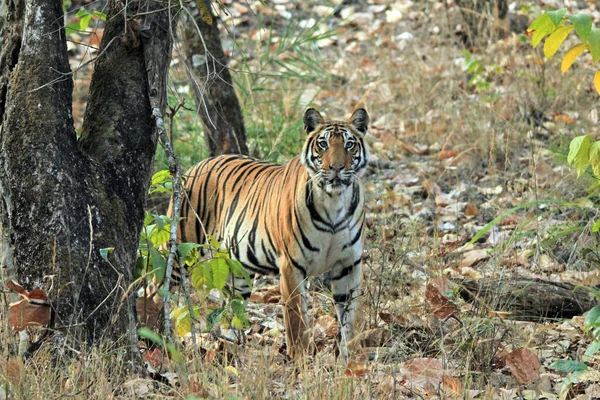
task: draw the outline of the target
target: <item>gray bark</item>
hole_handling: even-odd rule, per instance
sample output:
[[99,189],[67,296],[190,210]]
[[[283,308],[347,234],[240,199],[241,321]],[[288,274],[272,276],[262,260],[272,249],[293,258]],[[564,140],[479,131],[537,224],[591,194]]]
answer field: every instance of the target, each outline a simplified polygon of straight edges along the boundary
[[[68,61],[60,0],[2,0],[0,67],[0,174],[1,222],[6,254],[12,253],[12,277],[29,289],[38,288],[47,290],[56,313],[56,328],[92,341],[106,335],[117,338],[136,327],[127,312],[133,305],[131,290],[122,305],[122,298],[131,280],[157,140],[150,105],[151,96],[158,97],[164,110],[165,85],[171,45],[167,12],[147,13],[165,6],[153,0],[139,1],[111,0],[100,55],[96,63],[81,139],[78,143],[73,124],[71,109],[73,84]],[[100,248],[115,247],[109,263],[100,256]],[[145,12],[144,17],[135,17],[137,12]]]
[[229,153],[235,153],[248,154],[243,117],[227,65],[228,60],[224,53],[219,35],[218,22],[212,11],[210,0],[203,0],[198,3],[205,5],[204,10],[210,12],[212,20],[211,24],[206,22],[196,4],[189,3],[192,16],[187,15],[183,28],[183,38],[188,68],[193,83],[196,108],[202,119],[205,141],[210,156]]

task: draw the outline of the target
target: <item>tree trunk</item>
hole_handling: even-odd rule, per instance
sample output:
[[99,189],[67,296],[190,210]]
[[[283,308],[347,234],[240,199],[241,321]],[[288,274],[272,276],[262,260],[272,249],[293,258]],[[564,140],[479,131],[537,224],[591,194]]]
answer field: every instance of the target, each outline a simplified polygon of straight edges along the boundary
[[[157,141],[150,104],[153,98],[160,98],[164,109],[165,83],[171,48],[168,14],[164,9],[164,3],[152,0],[140,1],[111,0],[100,53],[96,62],[82,134],[79,144],[74,129],[71,109],[73,84],[69,68],[62,14],[62,0],[2,0],[0,22],[0,73],[0,189],[3,256],[8,275],[29,289],[38,288],[47,290],[56,313],[56,329],[93,341],[107,334],[114,339],[135,330],[135,322],[127,311],[133,309],[133,291],[127,289],[131,282],[147,193]],[[115,248],[109,262],[105,261],[99,252],[104,248]]]
[[221,44],[217,22],[211,8],[211,0],[201,0],[196,4],[192,3],[188,5],[193,18],[188,15],[183,27],[183,38],[190,77],[193,83],[196,106],[203,122],[205,142],[210,155],[233,153],[248,154],[243,117],[227,65],[228,61]]

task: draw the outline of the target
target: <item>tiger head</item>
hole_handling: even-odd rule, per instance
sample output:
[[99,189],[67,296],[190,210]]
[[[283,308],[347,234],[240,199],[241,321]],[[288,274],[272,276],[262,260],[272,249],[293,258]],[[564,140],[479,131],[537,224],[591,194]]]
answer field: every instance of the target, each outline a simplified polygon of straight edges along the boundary
[[328,193],[338,193],[351,186],[355,179],[361,175],[369,160],[369,154],[364,138],[368,130],[369,116],[364,108],[360,108],[355,111],[347,122],[343,121],[325,121],[319,112],[313,108],[309,108],[304,115],[304,127],[308,136],[304,145],[301,157],[302,164],[306,167],[311,180]]

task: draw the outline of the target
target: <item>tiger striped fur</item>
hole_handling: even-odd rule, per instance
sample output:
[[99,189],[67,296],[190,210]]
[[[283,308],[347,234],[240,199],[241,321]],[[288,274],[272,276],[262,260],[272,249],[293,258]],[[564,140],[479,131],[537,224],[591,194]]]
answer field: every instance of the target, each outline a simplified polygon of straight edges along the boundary
[[[205,243],[205,233],[215,236],[230,250],[232,257],[240,261],[250,274],[280,274],[280,285],[284,307],[287,353],[291,358],[298,355],[309,346],[307,335],[308,322],[305,283],[307,277],[329,273],[340,329],[340,352],[346,358],[348,354],[346,344],[352,337],[362,273],[362,241],[364,221],[364,201],[363,188],[359,177],[367,164],[369,156],[364,136],[367,132],[369,117],[363,108],[356,110],[348,121],[325,121],[319,112],[311,108],[304,114],[304,123],[307,136],[301,154],[282,166],[239,155],[225,155],[209,158],[192,167],[186,174],[187,199],[182,206],[182,219],[180,223],[180,241]],[[246,299],[251,292],[244,280],[232,278],[236,289]]]

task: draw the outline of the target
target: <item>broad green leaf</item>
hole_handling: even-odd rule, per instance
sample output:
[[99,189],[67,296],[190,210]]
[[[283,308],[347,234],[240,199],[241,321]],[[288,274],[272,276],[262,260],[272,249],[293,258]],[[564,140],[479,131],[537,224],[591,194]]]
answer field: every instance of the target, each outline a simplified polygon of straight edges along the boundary
[[81,8],[76,14],[75,17],[77,18],[81,18],[85,16],[89,15],[89,13],[85,8]]
[[241,316],[246,314],[245,310],[243,301],[242,301],[238,299],[235,299],[230,302],[230,306],[234,315],[236,315]]
[[212,269],[207,263],[201,262],[203,263],[198,263],[192,268],[191,273],[192,284],[197,290],[202,291],[207,291],[211,290],[214,286],[213,284]]
[[584,322],[584,328],[586,332],[593,327],[597,323],[600,318],[600,305],[597,305],[587,312]]
[[93,13],[94,17],[103,21],[106,21],[106,14],[102,12],[98,11],[94,11]]
[[249,321],[245,318],[237,316],[233,316],[232,321],[231,321],[233,326],[237,329],[242,330],[247,328],[249,324]]
[[[600,94],[600,71],[597,71],[594,76],[594,86],[598,94]],[[600,176],[597,175],[597,177],[600,177]]]
[[577,34],[580,38],[582,42],[586,42],[590,34],[592,27],[592,19],[590,15],[582,13],[578,14],[570,15],[567,17],[573,25]]
[[592,227],[592,231],[593,233],[597,233],[600,229],[600,219],[598,219],[594,224]]
[[546,40],[544,46],[544,54],[547,59],[549,59],[554,56],[560,46],[564,41],[568,35],[574,28],[571,24],[567,26],[562,26],[552,33]]
[[99,251],[101,256],[104,260],[108,261],[108,256],[114,252],[114,247],[110,247],[108,248],[101,248]]
[[210,247],[211,247],[216,250],[218,250],[220,247],[221,243],[213,236],[209,234],[207,236]]
[[585,352],[582,358],[583,361],[586,362],[592,361],[594,357],[593,357],[600,349],[600,341],[594,340],[588,347]]
[[163,229],[158,229],[158,227],[157,227],[151,231],[151,233],[149,237],[152,243],[155,247],[158,247],[162,245],[167,243],[170,239],[170,224],[164,226]]
[[207,263],[211,266],[213,273],[213,284],[216,289],[222,290],[224,287],[229,277],[229,267],[225,259],[219,258],[213,258]]
[[592,56],[593,63],[596,63],[600,58],[600,29],[596,28],[592,28],[588,39],[589,49]]
[[147,226],[154,222],[154,215],[147,211],[145,211],[144,224],[144,226]]
[[171,175],[169,171],[170,170],[160,170],[153,175],[151,184],[154,185],[162,184],[171,179]]
[[556,28],[549,16],[546,13],[537,18],[531,26],[529,30],[533,32],[532,37],[532,44],[535,49],[544,37],[553,32]]
[[225,259],[229,267],[231,272],[234,276],[243,278],[246,282],[251,289],[252,287],[252,280],[249,274],[243,266],[238,260],[229,259]]
[[157,249],[152,248],[150,251],[150,264],[152,268],[152,273],[156,278],[157,282],[163,282],[165,276],[166,268],[166,260]]
[[563,8],[555,11],[551,11],[547,12],[548,15],[553,24],[554,24],[555,28],[558,28],[562,23],[567,10],[566,8]]
[[182,362],[183,360],[183,358],[180,353],[176,348],[174,344],[172,343],[167,343],[166,346],[165,346],[172,358],[174,360],[177,362]]
[[[171,312],[171,318],[174,322],[175,328],[177,333],[180,338],[191,332],[191,323],[192,323],[189,310],[187,306],[183,306],[177,308]],[[198,320],[200,315],[200,308],[196,306],[194,309],[194,315],[196,320]]]
[[178,247],[182,257],[183,258],[185,259],[193,251],[191,250],[197,249],[200,245],[196,243],[186,242],[182,243],[179,243]]
[[220,323],[223,315],[225,311],[225,308],[218,308],[213,310],[208,314],[206,322],[207,322],[207,330],[209,331],[213,329],[214,327]]
[[594,142],[593,142],[590,148],[589,155],[589,161],[590,163],[595,177],[600,178],[600,141],[596,141]]
[[578,371],[584,371],[588,369],[587,365],[581,362],[573,360],[555,360],[549,367],[556,370],[568,373]]
[[569,164],[574,167],[577,171],[578,177],[585,171],[585,169],[589,163],[589,152],[591,145],[592,135],[589,134],[576,137],[571,141],[570,146],[569,152],[567,160]]
[[589,49],[588,43],[581,43],[574,46],[568,50],[563,59],[561,63],[561,72],[564,74],[572,65],[578,56],[587,49]]

